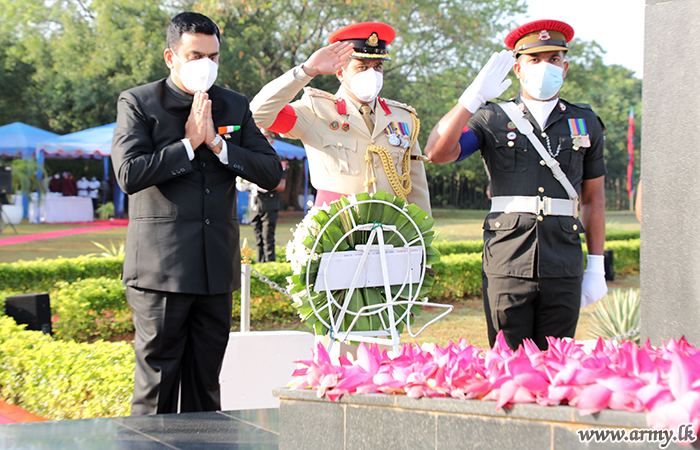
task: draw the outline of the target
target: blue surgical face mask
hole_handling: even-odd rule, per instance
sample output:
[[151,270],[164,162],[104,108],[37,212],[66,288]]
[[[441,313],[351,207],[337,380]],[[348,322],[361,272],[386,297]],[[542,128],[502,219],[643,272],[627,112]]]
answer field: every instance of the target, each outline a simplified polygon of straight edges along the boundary
[[522,76],[520,80],[522,86],[529,95],[538,100],[545,101],[553,98],[559,91],[563,84],[563,68],[549,63],[542,62],[537,64],[521,64],[521,70]]

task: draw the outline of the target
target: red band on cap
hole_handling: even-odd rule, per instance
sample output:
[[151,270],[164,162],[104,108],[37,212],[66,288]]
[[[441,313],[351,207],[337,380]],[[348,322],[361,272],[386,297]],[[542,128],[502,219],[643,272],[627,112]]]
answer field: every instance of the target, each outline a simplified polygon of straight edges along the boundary
[[278,133],[284,134],[291,130],[294,126],[296,122],[297,118],[294,108],[290,105],[286,105],[278,114],[274,122],[268,129],[269,130]]

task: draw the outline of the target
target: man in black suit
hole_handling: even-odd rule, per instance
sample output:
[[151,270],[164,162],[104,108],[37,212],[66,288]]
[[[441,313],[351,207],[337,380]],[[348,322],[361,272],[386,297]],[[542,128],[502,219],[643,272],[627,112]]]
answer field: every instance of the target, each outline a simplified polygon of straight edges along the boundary
[[168,26],[164,59],[171,72],[168,78],[125,91],[119,96],[117,122],[113,140],[112,155],[118,183],[129,196],[129,220],[122,280],[127,287],[127,299],[134,313],[136,363],[132,415],[219,410],[220,406],[219,374],[231,326],[232,292],[240,287],[239,224],[237,214],[235,180],[239,176],[268,189],[274,189],[280,181],[282,170],[279,158],[255,124],[245,96],[212,84],[217,75],[220,41],[219,28],[208,18],[200,14],[187,12],[174,17]]

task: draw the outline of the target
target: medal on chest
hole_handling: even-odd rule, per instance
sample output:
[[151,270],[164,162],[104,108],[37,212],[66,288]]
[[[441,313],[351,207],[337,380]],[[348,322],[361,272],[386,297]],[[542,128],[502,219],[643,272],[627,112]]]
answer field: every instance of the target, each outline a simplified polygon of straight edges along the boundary
[[391,122],[384,130],[388,137],[389,144],[396,147],[408,148],[410,144],[409,134],[409,128],[407,123],[403,122]]
[[587,148],[591,146],[589,134],[588,135],[585,119],[581,118],[576,119],[568,119],[568,122],[574,147],[582,147]]

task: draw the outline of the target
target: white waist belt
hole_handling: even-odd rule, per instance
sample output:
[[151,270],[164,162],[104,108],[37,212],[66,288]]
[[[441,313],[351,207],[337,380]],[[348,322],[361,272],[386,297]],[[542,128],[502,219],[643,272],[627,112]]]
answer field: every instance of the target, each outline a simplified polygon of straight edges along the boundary
[[533,196],[498,196],[491,199],[492,206],[490,212],[521,213],[527,213],[549,215],[578,217],[578,200]]

